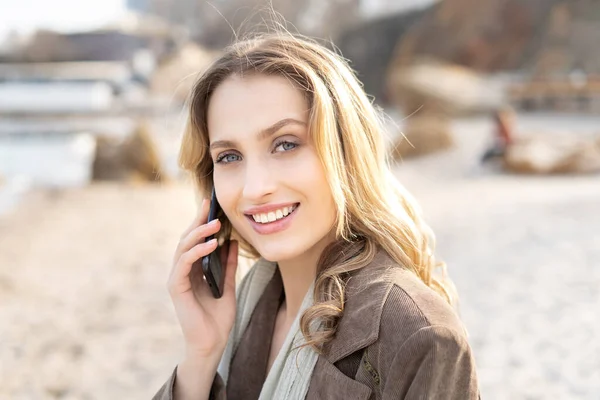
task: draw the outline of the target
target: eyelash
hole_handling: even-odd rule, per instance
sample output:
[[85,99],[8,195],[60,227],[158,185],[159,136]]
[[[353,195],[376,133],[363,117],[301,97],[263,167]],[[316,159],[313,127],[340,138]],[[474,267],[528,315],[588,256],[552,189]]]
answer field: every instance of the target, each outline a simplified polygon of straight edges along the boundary
[[[299,145],[297,143],[286,140],[282,140],[275,143],[274,148],[276,149],[280,146],[284,144],[291,144],[295,146],[291,148],[292,149],[282,151],[284,152],[288,152],[296,149]],[[227,157],[232,155],[236,155],[237,157],[237,154],[229,152],[230,153],[225,153],[221,154],[216,158],[215,163],[226,164],[233,162],[233,161],[226,162],[222,161]]]
[[275,143],[274,148],[276,149],[280,146],[284,144],[291,144],[295,146],[290,149],[288,150],[284,150],[284,152],[292,151],[298,147],[298,145],[297,143],[286,140],[280,140]]

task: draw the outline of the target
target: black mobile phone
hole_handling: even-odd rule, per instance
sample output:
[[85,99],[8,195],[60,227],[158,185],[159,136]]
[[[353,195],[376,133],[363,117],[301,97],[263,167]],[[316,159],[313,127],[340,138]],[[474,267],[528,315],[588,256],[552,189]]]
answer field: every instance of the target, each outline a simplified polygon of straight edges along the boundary
[[[224,270],[227,264],[227,260],[229,252],[229,241],[228,239],[218,246],[216,250],[198,260],[195,264],[200,262],[204,276],[210,288],[212,293],[215,298],[220,298],[223,293],[225,272]],[[217,200],[214,188],[213,187],[208,217],[208,222],[223,216],[222,210]],[[215,235],[211,235],[204,240],[207,241],[212,240]]]

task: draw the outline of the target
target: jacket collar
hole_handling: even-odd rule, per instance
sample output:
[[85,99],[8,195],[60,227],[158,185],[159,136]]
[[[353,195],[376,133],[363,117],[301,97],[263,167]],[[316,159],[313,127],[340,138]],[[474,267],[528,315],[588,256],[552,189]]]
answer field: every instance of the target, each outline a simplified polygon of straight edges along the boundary
[[379,338],[379,331],[383,308],[389,292],[393,285],[391,279],[385,279],[386,271],[397,265],[383,250],[379,250],[371,262],[364,267],[352,273],[346,285],[346,300],[343,315],[339,321],[335,337],[324,347],[323,354],[328,361],[334,363],[353,353],[374,343]]

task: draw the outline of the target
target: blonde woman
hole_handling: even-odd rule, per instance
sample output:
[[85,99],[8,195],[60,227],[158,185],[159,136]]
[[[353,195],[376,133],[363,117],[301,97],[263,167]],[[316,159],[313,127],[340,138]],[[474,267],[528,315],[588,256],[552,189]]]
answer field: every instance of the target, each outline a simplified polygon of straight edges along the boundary
[[[208,197],[213,189],[226,217],[207,224],[208,200],[203,201],[198,217],[181,237],[167,286],[185,339],[185,356],[154,399],[475,399],[479,395],[474,362],[464,329],[452,306],[454,298],[451,283],[444,279],[443,265],[434,259],[429,231],[420,217],[415,203],[392,175],[386,163],[382,128],[376,112],[350,68],[339,55],[309,40],[286,34],[271,34],[232,45],[199,79],[191,95],[189,124],[181,145],[180,164],[193,175],[200,191]],[[201,274],[193,274],[192,263],[210,253],[230,234],[233,238],[226,270],[223,297],[215,299]],[[238,248],[258,260],[236,290],[235,282]],[[205,237],[214,234],[218,240],[205,242]]]

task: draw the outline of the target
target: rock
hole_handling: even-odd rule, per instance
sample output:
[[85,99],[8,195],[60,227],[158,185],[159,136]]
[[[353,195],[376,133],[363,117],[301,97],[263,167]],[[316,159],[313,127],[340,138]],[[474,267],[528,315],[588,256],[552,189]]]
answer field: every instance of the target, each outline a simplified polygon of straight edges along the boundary
[[600,172],[600,135],[596,134],[580,135],[568,131],[557,133],[549,131],[516,133],[515,124],[516,115],[511,108],[495,112],[495,145],[486,151],[481,161],[500,160],[506,170],[517,173],[546,175],[553,174],[587,174]]
[[561,0],[554,3],[548,13],[547,23],[543,28],[544,36],[539,50],[536,54],[533,63],[534,74],[540,76],[565,75],[573,71],[579,70],[587,74],[600,74],[600,53],[597,46],[600,35],[600,4],[590,0],[571,1]]
[[394,50],[398,42],[414,23],[424,15],[427,9],[422,9],[375,19],[359,25],[348,30],[341,35],[336,42],[343,56],[351,60],[351,66],[355,70],[367,93],[375,98],[379,104],[389,104],[390,100],[385,80],[383,78],[393,57]]
[[445,0],[434,7],[398,42],[393,63],[397,65],[410,65],[415,58],[426,56],[486,72],[520,68],[535,49],[536,40],[540,36],[551,4],[544,0],[491,0],[487,1],[467,0]]
[[131,135],[123,140],[108,136],[98,136],[95,157],[92,172],[92,180],[138,181],[153,182],[164,182],[166,178],[164,174],[162,165],[158,151],[149,131],[147,123],[141,123]]
[[426,113],[436,113],[451,116],[479,113],[487,113],[499,109],[505,102],[503,94],[499,87],[471,69],[430,59],[421,59],[408,66],[395,66],[389,70],[388,89],[395,104],[402,109],[406,116],[421,110]]
[[473,71],[456,65],[450,65],[430,60],[423,60],[413,65],[391,69],[388,83],[389,91],[397,107],[407,116],[405,129],[403,134],[391,149],[392,159],[430,154],[453,147],[453,140],[450,128],[450,118],[454,116],[477,113],[486,113],[498,108],[504,103],[502,93]]
[[398,160],[404,158],[419,156],[438,152],[450,148],[455,144],[450,129],[450,124],[448,119],[441,115],[423,113],[408,117],[406,121],[406,127],[403,129],[402,134],[393,146],[391,150],[391,154],[394,160]]
[[589,74],[600,73],[600,54],[597,50],[597,42],[600,37],[600,3],[589,0],[570,1],[564,0],[549,1],[543,0],[444,0],[433,7],[399,39],[392,66],[409,65],[418,57],[430,57],[447,62],[469,67],[482,72],[492,72],[512,70],[527,70],[536,74],[564,74],[574,69],[581,69]]
[[504,165],[506,169],[512,172],[524,174],[587,174],[600,172],[600,137],[596,139],[583,139],[566,136],[549,138],[541,135],[527,138],[508,148],[504,160]]

